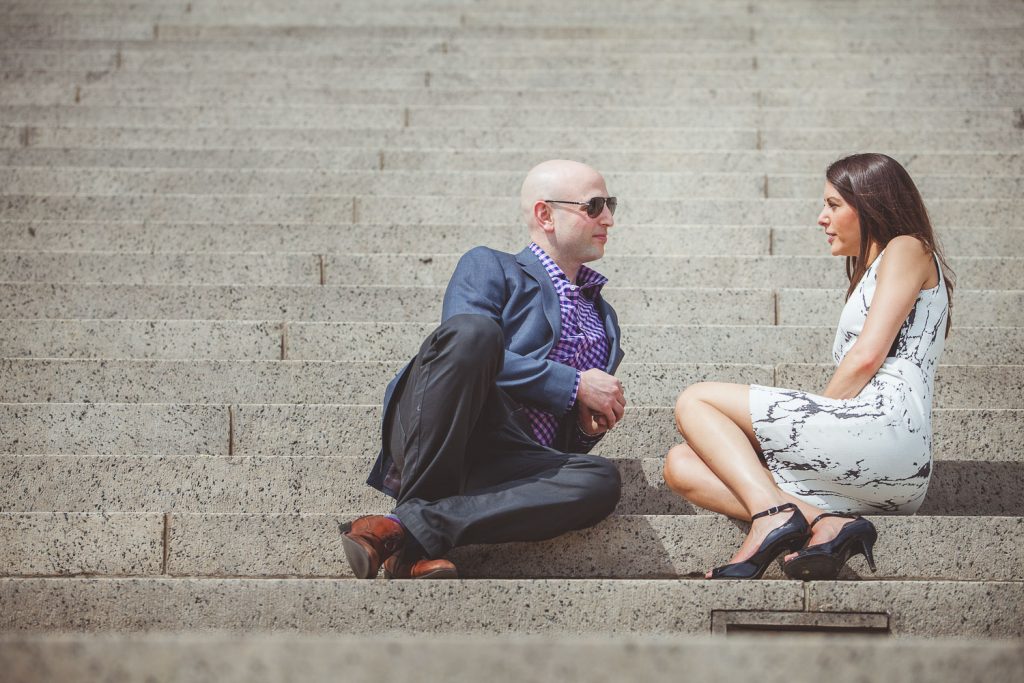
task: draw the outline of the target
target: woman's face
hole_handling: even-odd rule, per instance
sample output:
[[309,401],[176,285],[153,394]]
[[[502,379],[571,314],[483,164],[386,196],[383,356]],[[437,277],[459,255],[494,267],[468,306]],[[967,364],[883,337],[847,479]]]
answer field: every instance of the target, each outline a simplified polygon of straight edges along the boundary
[[824,189],[824,206],[818,218],[818,224],[823,227],[833,256],[852,256],[856,257],[859,253],[861,237],[859,220],[856,210],[846,202],[835,188],[827,180]]

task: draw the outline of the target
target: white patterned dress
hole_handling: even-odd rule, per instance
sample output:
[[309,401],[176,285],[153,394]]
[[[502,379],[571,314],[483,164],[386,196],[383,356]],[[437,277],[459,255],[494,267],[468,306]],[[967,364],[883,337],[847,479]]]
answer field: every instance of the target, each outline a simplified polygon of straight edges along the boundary
[[[751,385],[750,410],[754,432],[763,450],[765,461],[779,487],[787,492],[825,510],[860,513],[913,514],[925,498],[931,471],[931,410],[935,372],[943,347],[949,300],[939,265],[939,281],[936,287],[921,291],[888,356],[876,374],[855,398],[838,400],[800,391]],[[884,251],[870,265],[842,310],[832,353],[838,365],[862,331],[877,283],[877,273]]]

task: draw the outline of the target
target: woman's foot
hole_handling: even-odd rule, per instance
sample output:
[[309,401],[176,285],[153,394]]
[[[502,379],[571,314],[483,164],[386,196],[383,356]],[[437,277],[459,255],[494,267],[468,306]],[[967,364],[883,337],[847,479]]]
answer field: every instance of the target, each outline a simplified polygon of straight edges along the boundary
[[876,567],[873,555],[873,548],[878,536],[877,531],[871,521],[855,515],[828,512],[818,515],[812,522],[810,528],[814,529],[824,523],[839,519],[843,522],[838,531],[827,540],[820,543],[812,543],[798,552],[788,555],[783,570],[787,577],[804,581],[837,579],[849,558],[857,554],[863,554],[870,570],[875,573]]
[[[856,520],[852,517],[824,517],[811,527],[812,534],[807,546],[814,546],[829,542],[836,538],[843,527]],[[785,556],[784,561],[789,561],[796,557],[797,553],[796,551]]]
[[[704,578],[759,578],[767,565],[785,548],[801,548],[809,535],[806,521],[798,509],[793,504],[784,504],[754,516],[750,530],[743,543],[731,559],[729,564],[707,572]],[[775,531],[786,525],[787,531],[780,532],[784,537],[769,538]],[[763,547],[767,540],[778,550]],[[731,574],[748,574],[754,570],[757,576],[740,576]],[[745,563],[749,566],[743,567],[734,567]],[[723,569],[728,576],[722,575]],[[765,553],[773,556],[768,558]]]

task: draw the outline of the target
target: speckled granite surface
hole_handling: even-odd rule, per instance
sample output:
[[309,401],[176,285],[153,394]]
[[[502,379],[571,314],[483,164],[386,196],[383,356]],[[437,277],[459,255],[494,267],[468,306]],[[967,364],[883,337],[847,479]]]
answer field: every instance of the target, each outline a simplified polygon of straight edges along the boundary
[[[105,683],[149,677],[170,683],[261,683],[333,679],[343,670],[346,682],[357,683],[404,679],[474,683],[484,678],[497,683],[527,680],[584,680],[599,683],[628,680],[678,682],[681,670],[702,680],[720,681],[754,678],[764,683],[786,683],[827,679],[836,683],[862,682],[867,668],[884,672],[894,680],[945,683],[982,683],[1018,680],[1024,673],[1020,642],[903,639],[894,641],[865,636],[827,639],[778,635],[768,641],[756,636],[734,636],[727,639],[699,636],[564,637],[507,635],[486,637],[346,636],[312,635],[150,634],[121,639],[103,635],[18,635],[0,638],[0,664],[17,683],[57,679],[71,683]],[[780,647],[802,661],[799,671],[763,665],[777,656]]]

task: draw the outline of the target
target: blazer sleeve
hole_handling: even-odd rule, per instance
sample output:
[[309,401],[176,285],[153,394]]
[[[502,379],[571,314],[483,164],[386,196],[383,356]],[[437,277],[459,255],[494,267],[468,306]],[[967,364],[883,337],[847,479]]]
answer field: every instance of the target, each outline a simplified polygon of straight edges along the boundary
[[[455,268],[445,293],[442,310],[442,322],[455,315],[464,314],[484,315],[502,324],[502,314],[510,296],[506,281],[504,268],[494,252],[484,247],[477,247],[464,254]],[[569,410],[577,371],[566,365],[544,359],[536,359],[505,350],[503,366],[497,382],[513,399],[561,416]]]

